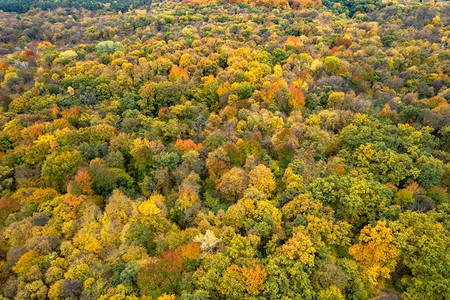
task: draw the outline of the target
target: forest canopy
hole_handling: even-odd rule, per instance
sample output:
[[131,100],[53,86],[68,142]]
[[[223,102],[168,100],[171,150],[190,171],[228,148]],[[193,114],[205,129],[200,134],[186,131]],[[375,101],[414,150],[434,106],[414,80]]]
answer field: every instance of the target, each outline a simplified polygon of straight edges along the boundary
[[260,299],[360,300],[386,295],[406,299],[450,299],[450,199],[448,191],[450,180],[450,6],[449,2],[313,0],[210,1],[194,0],[172,1],[100,1],[18,1],[0,0],[0,217],[0,299],[157,299],[161,300]]

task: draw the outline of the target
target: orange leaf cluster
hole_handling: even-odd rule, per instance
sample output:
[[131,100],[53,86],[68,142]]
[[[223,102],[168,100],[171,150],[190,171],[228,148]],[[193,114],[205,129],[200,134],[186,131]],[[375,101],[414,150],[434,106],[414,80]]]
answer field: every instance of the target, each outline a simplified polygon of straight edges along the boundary
[[247,292],[251,296],[257,296],[264,288],[264,283],[267,278],[267,274],[265,270],[258,265],[255,265],[251,267],[245,267],[247,266],[240,267],[232,263],[223,273],[223,277],[219,286],[219,292],[224,295],[233,298],[241,298],[243,293]]
[[10,213],[19,209],[20,209],[20,203],[16,199],[8,197],[1,197],[0,200],[0,219],[3,219],[7,217]]
[[67,195],[63,200],[63,210],[74,220],[77,216],[77,210],[80,205],[87,199],[85,195],[78,196],[67,194]]
[[0,69],[1,71],[5,71],[8,70],[9,66],[5,63],[1,61],[0,62]]
[[299,88],[293,87],[295,86],[290,86],[289,89],[292,95],[291,104],[292,107],[295,108],[303,108],[305,104],[305,97],[303,91]]
[[187,152],[193,150],[199,151],[202,147],[202,145],[201,143],[197,144],[190,139],[182,140],[183,139],[179,139],[175,142],[174,147],[174,149],[179,152]]
[[93,194],[93,191],[91,187],[92,185],[91,175],[87,172],[82,170],[79,170],[75,177],[75,181],[79,186],[81,190],[84,194],[89,194],[87,195]]
[[188,74],[186,70],[174,65],[171,70],[169,75],[169,79],[172,81],[176,81],[181,78],[188,79]]
[[26,60],[27,59],[32,56],[35,57],[36,55],[33,51],[29,50],[27,50],[24,52],[24,56]]
[[191,241],[181,247],[181,254],[183,258],[184,258],[193,259],[191,260],[199,259],[200,255],[200,244],[196,242]]

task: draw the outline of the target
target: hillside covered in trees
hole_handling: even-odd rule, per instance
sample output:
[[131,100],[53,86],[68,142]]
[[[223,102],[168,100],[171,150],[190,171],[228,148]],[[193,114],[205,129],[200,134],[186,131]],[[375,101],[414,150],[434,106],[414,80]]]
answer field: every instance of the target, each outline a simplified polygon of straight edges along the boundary
[[450,299],[450,201],[448,190],[450,183],[450,3],[438,1],[424,3],[371,0],[264,0],[102,1],[20,1],[0,0],[0,99],[0,299],[110,299],[119,300],[156,299],[163,300],[252,299],[358,300],[374,298],[384,288],[400,293],[404,299]]

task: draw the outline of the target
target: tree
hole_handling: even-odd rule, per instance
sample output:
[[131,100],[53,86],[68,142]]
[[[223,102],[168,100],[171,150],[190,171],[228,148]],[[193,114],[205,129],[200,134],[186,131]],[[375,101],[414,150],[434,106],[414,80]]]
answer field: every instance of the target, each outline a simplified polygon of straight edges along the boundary
[[330,74],[335,74],[339,67],[340,67],[341,63],[340,59],[334,56],[327,56],[324,60],[324,64],[327,70]]
[[[90,162],[89,169],[89,173],[92,180],[92,190],[98,195],[105,197],[111,194],[116,184],[117,178],[116,174],[110,169],[106,167],[105,161],[99,158],[96,158]],[[85,190],[88,185],[88,182],[83,183]],[[80,176],[76,178],[81,179]],[[86,175],[84,179],[87,179]]]
[[297,297],[302,297],[300,298],[310,300],[314,299],[315,294],[308,275],[302,262],[290,260],[281,254],[268,257],[266,266],[265,264],[265,269],[268,275],[265,285],[266,287],[262,295],[271,299],[275,299],[279,297],[284,297],[294,299]]
[[291,91],[291,95],[290,106],[294,109],[300,109],[304,107],[305,103],[305,97],[303,92],[302,89],[292,86],[290,86],[289,89],[290,93]]
[[167,225],[167,221],[165,218],[164,210],[163,212],[157,205],[161,206],[164,202],[164,197],[156,194],[157,195],[152,195],[149,199],[143,202],[138,206],[138,210],[141,214],[141,219],[144,224],[148,226],[154,230],[159,231],[163,230]]
[[265,270],[258,265],[253,265],[250,267],[243,266],[242,268],[232,263],[223,273],[219,281],[218,289],[219,293],[230,299],[240,299],[258,296],[264,288],[264,283],[267,278],[267,274]]
[[110,281],[113,285],[117,285],[121,284],[129,286],[133,286],[137,281],[138,277],[138,274],[142,267],[137,263],[139,262],[132,260],[134,261],[130,261],[125,264],[117,264],[114,268],[114,274]]
[[73,50],[67,50],[65,51],[60,53],[59,58],[63,60],[68,60],[76,57],[79,55]]
[[448,295],[449,275],[448,252],[447,250],[449,246],[448,231],[441,223],[443,215],[436,212],[431,212],[426,214],[408,211],[400,215],[398,220],[389,224],[394,238],[393,243],[398,249],[401,262],[407,268],[403,270],[400,269],[397,275],[399,278],[396,284],[404,289],[404,295],[412,299],[420,299],[424,297],[436,299],[446,299]]
[[44,256],[40,256],[39,253],[33,250],[31,250],[22,255],[13,268],[13,271],[18,275],[16,276],[21,277],[27,274],[30,269],[34,266],[43,266],[45,257]]
[[68,151],[60,153],[55,152],[49,155],[45,161],[42,167],[42,176],[47,186],[51,187],[57,190],[62,192],[64,189],[64,180],[71,176],[75,174],[82,159],[80,154],[76,151]]
[[200,244],[200,248],[202,252],[212,252],[216,246],[220,241],[210,229],[206,230],[205,234],[200,234],[196,236],[195,236],[193,241],[198,243]]
[[219,280],[219,284],[217,288],[220,294],[221,294],[228,298],[233,299],[242,299],[244,296],[246,290],[245,285],[241,277],[241,270],[237,265],[233,264],[226,269]]
[[333,208],[336,213],[336,218],[344,220],[354,225],[360,217],[365,216],[366,220],[371,221],[379,220],[391,202],[393,194],[391,190],[386,186],[376,181],[348,175],[340,176],[332,175],[326,178],[319,178],[310,186],[310,190],[314,198],[319,199],[323,204],[328,204]]
[[198,266],[201,252],[201,247],[200,243],[192,241],[187,243],[180,247],[180,249],[181,255],[184,261],[184,268],[188,270],[193,271]]
[[294,151],[299,147],[298,138],[295,134],[295,131],[289,128],[283,128],[283,129],[276,131],[271,138],[271,142],[273,146],[273,149],[276,155],[281,159],[288,160],[294,155]]
[[390,278],[390,272],[394,271],[396,264],[396,260],[398,256],[398,250],[393,242],[394,238],[390,228],[386,227],[386,221],[379,221],[374,228],[370,224],[366,226],[361,230],[358,243],[349,248],[349,252],[355,259],[362,269],[364,273],[368,277],[371,284],[376,287],[383,286],[383,280]]
[[197,0],[160,1],[149,6],[150,0],[20,0],[0,0],[0,8],[21,13],[0,12],[0,298],[16,299],[183,300],[233,299],[254,300],[370,299],[384,283],[407,299],[449,299],[449,243],[450,131],[449,22],[445,16],[450,8],[449,0],[425,5],[413,1],[349,0]]
[[344,300],[345,298],[342,294],[340,289],[334,286],[330,286],[330,287],[324,290],[321,290],[318,294],[317,300]]
[[100,55],[104,53],[111,54],[115,53],[117,51],[121,51],[123,50],[123,46],[120,42],[108,41],[101,41],[103,42],[99,42],[96,47],[97,49],[97,54]]
[[36,280],[30,283],[20,282],[18,288],[18,292],[15,298],[20,300],[25,299],[37,299],[42,300],[46,299],[47,295],[48,289],[42,281],[43,280]]
[[13,177],[14,169],[11,168],[7,166],[0,166],[0,192],[4,193],[8,191],[13,185],[14,181]]
[[332,92],[329,96],[327,102],[327,107],[330,108],[339,108],[341,107],[343,103],[345,98],[345,94],[342,92]]
[[241,275],[245,284],[247,292],[250,296],[257,296],[263,291],[264,287],[264,283],[267,278],[267,274],[265,270],[258,265],[255,265],[250,267],[243,266],[242,268]]
[[423,156],[418,159],[418,164],[420,168],[420,172],[417,178],[417,182],[422,186],[426,187],[435,186],[439,186],[441,180],[444,172],[443,163],[439,160],[432,157],[427,156]]
[[270,197],[276,188],[276,183],[271,170],[263,164],[260,164],[252,170],[249,174],[249,183],[251,187],[254,187],[265,194]]
[[138,275],[137,283],[142,295],[156,298],[162,295],[176,292],[178,287],[181,282],[181,270],[170,264],[163,259],[153,258],[145,262]]
[[241,168],[237,167],[233,167],[233,168],[222,176],[218,185],[216,189],[224,195],[230,195],[237,199],[243,192],[247,188],[248,184],[248,178],[246,172]]
[[325,263],[320,267],[313,273],[312,278],[313,283],[316,290],[325,290],[332,287],[335,287],[341,291],[344,291],[348,283],[349,278],[342,267],[333,263]]
[[50,286],[59,280],[63,278],[64,272],[65,271],[61,268],[56,266],[50,266],[45,273],[45,283],[49,285]]
[[393,201],[394,201],[394,203],[404,206],[415,201],[413,197],[414,193],[412,190],[408,189],[401,189],[395,193]]
[[9,214],[20,209],[20,204],[17,199],[12,198],[8,197],[1,197],[0,200],[0,223],[4,221]]
[[65,298],[78,297],[81,292],[81,283],[77,280],[64,279],[61,285],[61,296]]
[[58,212],[61,217],[66,221],[70,220],[71,219],[76,219],[79,215],[80,209],[80,205],[86,201],[87,197],[84,195],[77,196],[69,194],[65,194],[67,195],[61,197],[62,199],[61,203],[55,208],[55,212]]
[[230,246],[227,246],[227,251],[232,258],[236,260],[236,259],[244,257],[246,258],[250,258],[254,256],[255,255],[255,251],[248,237],[246,237],[239,235],[235,235],[230,242]]
[[304,181],[301,175],[298,175],[293,172],[292,168],[288,167],[286,169],[282,178],[282,180],[285,185],[287,191],[294,191],[298,192],[304,188]]
[[355,151],[354,156],[356,156],[356,165],[367,169],[374,174],[376,179],[384,183],[389,182],[397,186],[401,183],[408,183],[417,178],[419,171],[418,169],[414,167],[413,161],[409,155],[405,153],[398,153],[390,149],[377,151],[377,145],[373,145],[372,143],[367,143],[369,144],[362,145]]
[[301,262],[303,264],[309,266],[314,266],[314,255],[316,251],[309,237],[305,235],[303,226],[298,227],[294,228],[292,237],[288,239],[286,243],[280,247],[276,250],[281,254],[292,260]]

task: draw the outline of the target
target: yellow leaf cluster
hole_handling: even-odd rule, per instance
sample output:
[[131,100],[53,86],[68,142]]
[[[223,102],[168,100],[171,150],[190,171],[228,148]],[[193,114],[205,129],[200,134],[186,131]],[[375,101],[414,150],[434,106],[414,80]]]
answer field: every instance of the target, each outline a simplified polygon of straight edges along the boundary
[[310,266],[314,266],[314,254],[316,250],[313,246],[313,244],[309,237],[303,233],[305,227],[301,226],[294,229],[293,235],[282,247],[278,248],[278,252],[282,254],[288,258],[292,260],[298,261],[306,265]]
[[386,221],[379,221],[375,227],[368,225],[362,229],[360,235],[358,243],[349,248],[349,252],[355,259],[364,272],[368,277],[370,282],[373,286],[377,286],[382,285],[382,281],[390,277],[390,273],[394,270],[396,264],[396,260],[398,256],[398,250],[394,244],[392,243],[394,239],[390,228],[386,227]]

